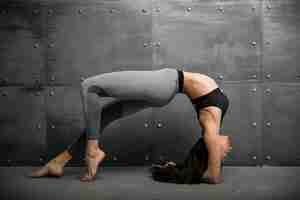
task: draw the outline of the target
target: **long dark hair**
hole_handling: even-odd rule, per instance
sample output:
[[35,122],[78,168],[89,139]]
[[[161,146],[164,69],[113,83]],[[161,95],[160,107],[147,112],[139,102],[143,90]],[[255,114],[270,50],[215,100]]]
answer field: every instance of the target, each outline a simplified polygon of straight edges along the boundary
[[203,138],[202,136],[192,147],[183,161],[179,162],[173,162],[177,165],[162,165],[169,161],[160,161],[160,163],[152,165],[150,169],[151,174],[153,179],[157,181],[167,182],[171,182],[181,184],[188,184],[201,183],[203,175],[208,167],[208,153],[206,145]]

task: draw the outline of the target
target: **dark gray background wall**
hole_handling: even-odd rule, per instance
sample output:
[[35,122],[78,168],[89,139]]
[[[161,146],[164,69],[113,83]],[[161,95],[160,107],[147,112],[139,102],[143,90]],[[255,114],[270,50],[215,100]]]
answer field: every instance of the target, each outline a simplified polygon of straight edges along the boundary
[[[205,73],[216,79],[231,101],[230,108],[224,120],[223,134],[232,136],[233,142],[233,151],[225,161],[226,165],[300,165],[300,136],[297,122],[300,118],[299,106],[300,94],[300,68],[298,63],[300,46],[300,2],[295,0],[123,0],[33,0],[29,1],[0,1],[0,165],[33,165],[45,163],[52,157],[63,150],[77,137],[84,126],[79,89],[80,83],[84,78],[101,73],[129,69],[141,70],[171,67],[193,72]],[[181,160],[195,141],[201,136],[201,129],[196,120],[196,114],[186,95],[177,95],[171,103],[161,108],[150,108],[126,118],[117,120],[108,125],[102,133],[101,142],[108,155],[104,165],[123,165],[148,164],[160,158]],[[117,114],[113,108],[106,111],[104,118]],[[81,158],[77,157],[70,164],[82,164]],[[134,104],[124,109],[132,109]]]

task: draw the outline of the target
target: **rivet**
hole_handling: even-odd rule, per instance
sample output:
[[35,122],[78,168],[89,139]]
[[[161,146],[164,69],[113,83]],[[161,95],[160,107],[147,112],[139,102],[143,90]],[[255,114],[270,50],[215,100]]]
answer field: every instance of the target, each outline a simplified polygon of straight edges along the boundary
[[222,6],[218,6],[220,7],[217,7],[217,11],[224,12],[224,8]]
[[81,10],[80,8],[78,11],[79,14],[82,14],[83,12],[82,8]]
[[256,121],[255,123],[254,121],[252,124],[253,127],[256,127],[257,125]]
[[256,92],[257,90],[257,88],[252,88],[251,90],[252,92]]
[[149,45],[146,43],[144,43],[143,46],[146,47]]
[[149,124],[148,123],[144,123],[144,127],[147,127],[145,128],[149,127]]
[[224,90],[225,89],[220,89],[223,94]]
[[116,156],[113,156],[113,160],[115,161],[118,160]]
[[251,76],[251,78],[256,79],[257,77],[257,75],[255,74]]
[[268,11],[269,10],[271,9],[271,5],[269,3],[267,6]]
[[41,93],[38,91],[34,94],[37,96],[40,96]]
[[266,160],[271,160],[271,156],[269,155],[267,155],[266,158]]
[[156,9],[156,12],[160,12],[160,8],[158,6]]
[[111,10],[108,12],[113,13],[113,9],[109,9]]
[[252,159],[255,160],[257,159],[257,156],[252,156]]
[[38,48],[39,46],[38,42],[37,44],[36,42],[34,45],[34,48]]
[[40,162],[43,162],[44,160],[41,156],[39,159]]
[[266,125],[269,127],[271,127],[271,122],[267,122]]
[[4,84],[6,84],[8,82],[8,78],[1,78],[1,82]]
[[218,79],[223,80],[223,75],[218,75]]
[[157,125],[158,128],[161,128],[163,125],[160,121]]
[[55,76],[53,75],[52,75],[50,80],[53,81],[55,80]]
[[53,48],[54,47],[54,43],[50,43],[48,46],[49,48]]
[[80,78],[80,81],[84,81],[85,79],[82,75]]
[[7,161],[10,165],[11,161],[9,158]]
[[271,74],[267,74],[266,77],[268,79],[272,78],[271,77]]
[[34,9],[33,12],[33,14],[36,14],[34,15],[39,14],[39,10],[38,9]]
[[3,90],[2,95],[3,96],[7,96],[7,92],[4,92]]
[[257,43],[254,41],[252,41],[251,44],[253,47],[256,47]]
[[40,129],[41,129],[41,125],[42,124],[38,123],[37,128]]
[[51,127],[53,130],[55,127],[55,125],[52,124]]
[[160,42],[156,42],[155,45],[155,46],[159,47],[160,46]]
[[271,93],[271,89],[267,88],[269,89],[266,89],[266,93],[269,93],[267,94]]
[[4,15],[8,14],[7,13],[7,11],[5,10],[1,10],[1,14]]
[[145,13],[148,11],[146,9],[142,9],[142,12]]
[[147,160],[149,160],[149,156],[147,154],[145,157],[145,160],[149,161]]
[[187,10],[189,12],[193,9],[190,7],[188,7]]
[[256,8],[254,6],[250,9],[252,9],[253,12]]
[[51,9],[48,10],[48,15],[51,15],[53,12],[53,10]]

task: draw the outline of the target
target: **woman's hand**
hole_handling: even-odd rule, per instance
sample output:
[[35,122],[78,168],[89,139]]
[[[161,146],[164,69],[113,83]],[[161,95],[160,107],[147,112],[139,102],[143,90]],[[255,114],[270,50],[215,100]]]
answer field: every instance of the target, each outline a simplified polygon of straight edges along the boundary
[[205,183],[212,184],[219,184],[224,182],[224,180],[223,176],[219,175],[221,176],[215,177],[210,177],[208,176],[203,178],[203,180]]

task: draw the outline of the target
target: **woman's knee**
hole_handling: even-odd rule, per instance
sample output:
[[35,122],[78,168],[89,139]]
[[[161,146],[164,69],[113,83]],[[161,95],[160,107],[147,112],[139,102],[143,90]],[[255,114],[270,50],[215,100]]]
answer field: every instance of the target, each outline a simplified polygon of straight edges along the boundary
[[89,78],[85,79],[81,82],[81,88],[82,90],[87,92],[92,85],[92,80]]
[[99,93],[100,89],[98,86],[94,85],[93,81],[91,81],[93,80],[88,78],[81,82],[81,89],[85,97],[86,95],[87,97],[88,93]]

